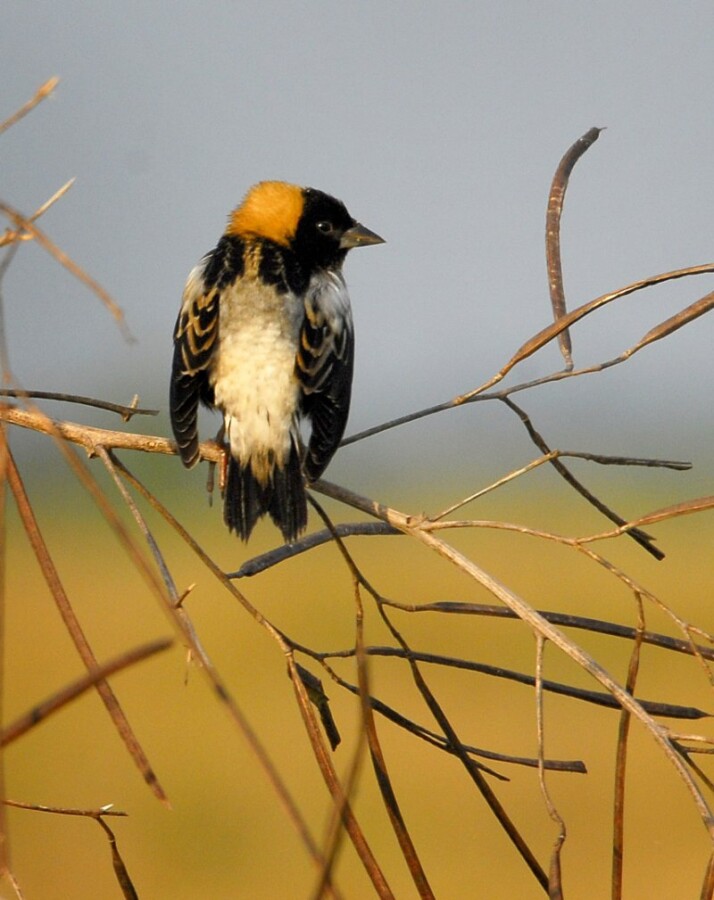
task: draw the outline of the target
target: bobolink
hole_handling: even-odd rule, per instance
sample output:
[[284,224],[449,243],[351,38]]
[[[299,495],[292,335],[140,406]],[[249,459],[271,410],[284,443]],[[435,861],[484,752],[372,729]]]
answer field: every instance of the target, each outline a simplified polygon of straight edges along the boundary
[[[170,405],[172,427],[184,465],[191,468],[199,459],[197,416],[199,401],[222,412],[228,457],[224,491],[224,520],[246,541],[259,518],[268,513],[287,542],[293,542],[308,522],[305,483],[321,477],[344,434],[349,408],[353,363],[353,328],[350,301],[341,268],[348,249],[382,242],[381,238],[354,220],[340,201],[320,191],[279,182],[263,182],[253,187],[233,214],[218,245],[189,274],[175,330]],[[312,427],[307,447],[303,449],[299,428],[299,418],[308,417]]]

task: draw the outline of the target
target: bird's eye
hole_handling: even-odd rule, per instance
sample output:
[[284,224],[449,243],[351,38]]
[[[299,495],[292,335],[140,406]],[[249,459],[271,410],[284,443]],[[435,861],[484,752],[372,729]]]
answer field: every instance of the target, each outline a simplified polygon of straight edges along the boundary
[[317,222],[316,227],[321,234],[328,235],[332,234],[334,231],[334,227],[331,222],[326,220],[321,221]]

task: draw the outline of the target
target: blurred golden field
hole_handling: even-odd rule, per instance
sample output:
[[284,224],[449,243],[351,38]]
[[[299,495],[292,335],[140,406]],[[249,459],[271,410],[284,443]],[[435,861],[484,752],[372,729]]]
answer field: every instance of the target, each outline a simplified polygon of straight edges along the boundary
[[[14,801],[92,809],[111,803],[129,816],[108,820],[140,898],[309,898],[318,874],[246,743],[178,641],[173,648],[113,677],[112,685],[171,802],[165,809],[144,785],[95,693],[89,692],[10,746],[5,755],[6,795]],[[144,510],[180,591],[196,583],[185,605],[205,648],[279,770],[319,844],[326,834],[332,808],[302,724],[282,654],[274,643],[153,512]],[[458,761],[378,717],[376,725],[401,809],[436,897],[535,898],[544,895],[496,823]],[[28,490],[66,591],[100,662],[151,638],[172,634],[171,624],[87,496],[58,461],[57,470],[28,478]],[[619,713],[546,693],[546,756],[585,761],[589,774],[550,773],[546,783],[568,830],[563,859],[566,896],[600,899],[609,892],[614,757]],[[708,857],[708,837],[689,795],[650,737],[633,724],[628,768],[624,897],[697,897]],[[7,540],[4,719],[10,721],[84,671],[60,621],[10,502]],[[567,549],[530,537],[477,528],[448,538],[537,608],[566,611],[632,625],[637,617],[630,593],[609,574]],[[119,898],[105,834],[89,819],[8,808],[11,862],[26,898]],[[237,584],[254,605],[294,641],[315,648],[335,650],[354,646],[355,610],[351,578],[336,549],[328,545]],[[487,676],[422,664],[421,670],[463,742],[508,754],[537,755],[533,689]],[[659,564],[626,539],[599,545],[600,550],[688,620],[712,631],[711,521],[706,515],[675,520],[652,529],[668,556]],[[405,537],[358,537],[347,542],[365,577],[386,597],[413,605],[443,600],[494,602],[457,570]],[[392,619],[414,650],[446,654],[533,674],[536,641],[521,622],[439,614],[392,612]],[[187,476],[172,458],[148,464],[146,478],[212,557],[228,571],[274,544],[277,532],[263,523],[247,548],[225,532],[218,508],[209,509],[201,486],[203,473]],[[476,504],[468,513],[577,535],[604,530],[603,522],[577,499],[555,503],[547,476],[537,488],[503,492]],[[396,897],[416,897],[365,755],[352,799],[355,813]],[[712,708],[706,677],[692,658],[644,646],[637,696]],[[489,783],[546,868],[556,828],[548,816],[534,770],[493,762],[511,781]],[[437,731],[402,659],[371,659],[371,692],[414,720]],[[299,660],[323,680],[343,741],[333,756],[338,773],[349,770],[360,726],[359,701],[330,682],[313,661]],[[570,631],[622,684],[626,676],[630,642]],[[348,840],[343,838],[334,880],[346,899],[373,896],[373,890]],[[597,687],[553,647],[546,647],[544,677],[590,688]],[[393,643],[364,592],[367,645]],[[654,508],[658,503],[623,491],[617,505],[634,513]],[[675,633],[665,617],[647,606],[647,628]],[[433,500],[414,497],[412,512],[453,499],[432,489]],[[347,681],[356,682],[354,659],[334,664]],[[671,723],[683,732],[709,731],[706,722]],[[349,520],[348,510],[328,503],[337,520]]]

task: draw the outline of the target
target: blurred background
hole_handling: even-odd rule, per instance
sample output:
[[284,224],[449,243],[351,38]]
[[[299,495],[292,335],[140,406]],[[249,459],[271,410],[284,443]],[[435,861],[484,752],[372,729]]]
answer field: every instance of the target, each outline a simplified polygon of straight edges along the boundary
[[[1,283],[12,372],[24,387],[88,395],[160,409],[158,418],[132,420],[131,429],[168,435],[167,392],[172,330],[187,272],[220,236],[228,213],[257,180],[280,178],[331,192],[388,244],[349,256],[346,266],[358,338],[350,433],[482,385],[550,316],[544,249],[545,209],[552,175],[564,151],[592,125],[607,128],[577,166],[566,198],[562,245],[565,288],[570,308],[643,277],[712,260],[712,6],[633,1],[619,6],[572,3],[311,4],[202,2],[65,3],[13,4],[2,11],[0,121],[11,114],[52,74],[62,79],[53,97],[1,137],[0,199],[29,215],[72,176],[76,185],[39,223],[49,236],[107,289],[123,309],[135,343],[127,343],[100,302],[38,246],[24,243]],[[93,807],[112,802],[131,817],[114,825],[141,898],[309,896],[314,872],[238,733],[177,649],[116,678],[116,689],[172,801],[169,813],[147,794],[94,695],[87,697],[13,746],[6,755],[6,794],[28,802]],[[551,447],[692,461],[692,471],[576,468],[589,485],[627,517],[710,492],[714,466],[711,415],[714,319],[709,315],[610,371],[518,395]],[[410,512],[442,508],[538,455],[514,416],[496,404],[478,403],[343,448],[327,477]],[[100,660],[170,630],[169,624],[47,439],[12,432],[11,441],[62,578]],[[540,892],[452,761],[386,725],[383,737],[425,865],[439,896],[538,897]],[[207,647],[289,782],[318,836],[325,829],[330,808],[303,735],[280,653],[157,520],[152,520],[180,589],[197,582],[189,610]],[[706,859],[706,835],[681,786],[647,738],[639,734],[628,824],[632,853],[625,897],[696,896]],[[586,759],[589,776],[557,776],[557,797],[571,829],[564,870],[579,898],[606,895],[615,714],[550,699],[552,756]],[[6,722],[82,671],[10,510],[8,547],[4,700]],[[636,616],[629,593],[593,565],[541,542],[480,531],[454,541],[535,605],[632,623]],[[104,837],[94,823],[10,812],[13,867],[29,898],[117,896]],[[353,643],[352,585],[334,550],[325,548],[245,584],[250,600],[297,641],[336,649]],[[703,515],[653,528],[667,558],[658,564],[628,541],[602,551],[696,624],[711,630],[711,517]],[[532,691],[428,670],[469,741],[505,752],[535,754]],[[710,275],[635,294],[580,322],[572,334],[577,367],[610,358],[714,286]],[[265,523],[248,549],[223,532],[219,511],[205,503],[205,471],[185,473],[174,458],[142,459],[123,456],[229,571],[276,541],[275,531]],[[385,594],[407,603],[491,598],[399,538],[352,542],[365,573]],[[469,508],[469,514],[577,534],[604,530],[607,525],[544,469]],[[425,614],[402,622],[415,646],[533,671],[533,638],[517,624],[433,619]],[[650,652],[642,695],[707,706],[703,678],[696,667]],[[399,898],[414,895],[366,767],[356,804]],[[531,771],[501,790],[545,862],[554,836]],[[431,726],[402,666],[389,660],[374,666],[375,693]],[[578,635],[619,678],[625,677],[629,647]],[[520,365],[509,381],[536,379],[562,365],[554,345]],[[346,740],[337,764],[346,767],[358,715],[354,702],[331,690]],[[346,898],[370,894],[348,847],[337,870]],[[51,414],[106,427],[121,427],[110,414],[46,404]],[[549,675],[577,682],[581,675],[548,650]],[[388,640],[372,613],[370,642]],[[350,520],[349,511],[330,505],[336,518]]]

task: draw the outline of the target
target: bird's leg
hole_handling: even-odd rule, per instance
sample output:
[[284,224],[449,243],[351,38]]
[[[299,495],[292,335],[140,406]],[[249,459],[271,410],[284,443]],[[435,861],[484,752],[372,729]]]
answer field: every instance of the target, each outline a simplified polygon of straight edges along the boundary
[[[223,424],[216,435],[215,442],[221,452],[221,456],[219,465],[218,484],[221,495],[223,494],[226,484],[229,454],[229,450],[224,443],[225,425]],[[209,466],[207,482],[207,489],[209,497],[209,505],[212,505],[215,482],[215,474],[216,462],[209,462]]]

